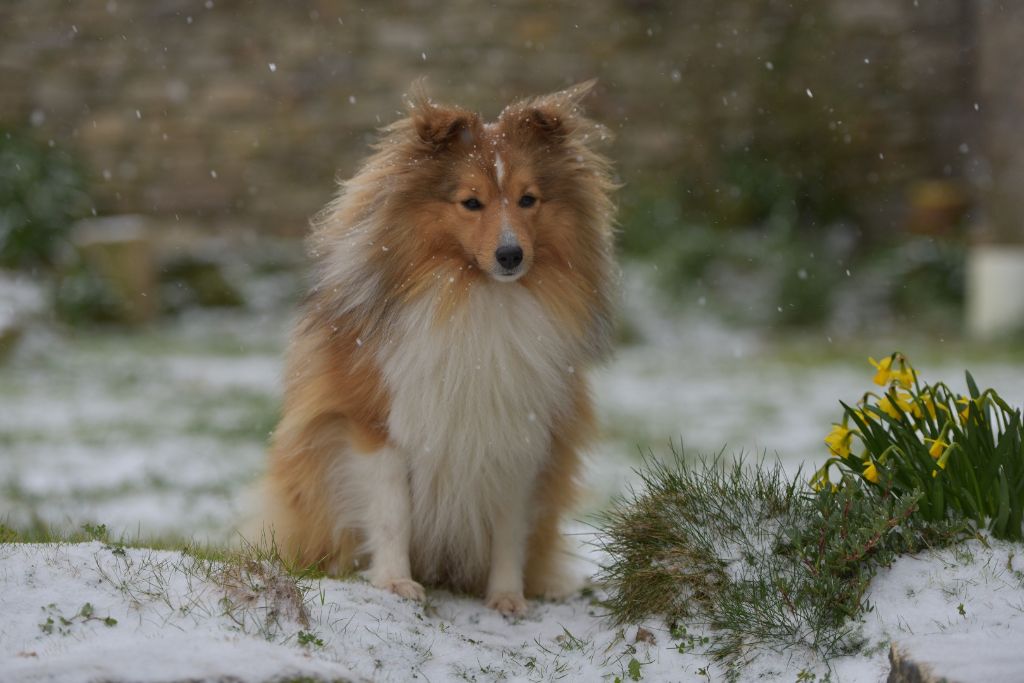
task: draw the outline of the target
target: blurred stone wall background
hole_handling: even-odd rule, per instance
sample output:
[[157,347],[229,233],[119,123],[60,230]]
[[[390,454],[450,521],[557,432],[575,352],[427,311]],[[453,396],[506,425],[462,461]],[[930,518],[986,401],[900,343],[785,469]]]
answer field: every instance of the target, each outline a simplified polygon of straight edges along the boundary
[[403,93],[413,79],[426,75],[437,97],[472,105],[491,118],[511,98],[548,91],[594,76],[601,80],[589,109],[618,134],[612,151],[625,184],[624,214],[669,196],[673,212],[714,224],[754,224],[786,205],[812,227],[831,220],[854,220],[867,236],[884,236],[902,225],[908,184],[927,177],[984,182],[985,169],[975,152],[980,107],[974,88],[973,2],[969,0],[596,0],[573,2],[434,3],[425,0],[254,2],[235,0],[6,0],[0,4],[0,128],[30,127],[39,139],[72,149],[85,161],[98,214],[143,213],[218,230],[250,228],[297,236],[332,192],[335,174],[351,174],[377,127],[398,117]]

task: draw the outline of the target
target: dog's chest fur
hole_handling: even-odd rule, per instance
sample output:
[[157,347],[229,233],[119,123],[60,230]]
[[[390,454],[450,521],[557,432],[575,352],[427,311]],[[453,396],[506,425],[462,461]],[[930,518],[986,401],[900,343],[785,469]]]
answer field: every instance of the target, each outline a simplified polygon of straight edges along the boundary
[[381,364],[391,397],[389,436],[408,460],[413,520],[412,559],[415,573],[429,580],[445,580],[474,589],[485,576],[489,558],[492,521],[515,496],[528,495],[549,453],[552,427],[569,404],[573,372],[571,342],[526,288],[513,284],[485,282],[475,285],[468,298],[449,320],[437,322],[433,301],[419,301],[401,314],[396,333],[381,350]]

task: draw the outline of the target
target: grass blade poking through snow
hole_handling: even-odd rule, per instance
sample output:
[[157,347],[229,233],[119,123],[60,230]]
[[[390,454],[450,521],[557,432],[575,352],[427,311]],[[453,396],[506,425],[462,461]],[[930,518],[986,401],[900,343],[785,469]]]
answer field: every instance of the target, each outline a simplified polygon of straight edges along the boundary
[[667,622],[701,623],[715,632],[707,651],[715,658],[737,665],[761,649],[810,648],[826,658],[852,651],[861,644],[855,618],[868,608],[862,597],[877,566],[890,562],[898,553],[911,552],[956,538],[960,528],[950,523],[923,522],[914,516],[918,495],[898,497],[852,479],[843,488],[815,491],[803,483],[800,473],[790,480],[777,464],[728,462],[721,456],[689,463],[674,448],[669,463],[649,458],[638,472],[643,486],[618,501],[599,518],[599,543],[609,558],[599,577],[609,589],[611,617],[621,623],[635,622],[652,615],[663,615]]

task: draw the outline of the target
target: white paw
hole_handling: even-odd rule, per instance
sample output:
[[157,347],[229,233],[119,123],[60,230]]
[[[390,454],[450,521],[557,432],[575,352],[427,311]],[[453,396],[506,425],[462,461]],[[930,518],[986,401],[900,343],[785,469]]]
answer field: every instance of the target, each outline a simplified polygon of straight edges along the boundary
[[504,616],[509,617],[522,617],[528,612],[528,604],[522,593],[508,592],[496,592],[487,597],[486,606],[497,611]]
[[422,585],[410,578],[397,578],[395,579],[376,580],[372,582],[373,586],[390,592],[404,598],[421,602],[426,598],[425,591]]

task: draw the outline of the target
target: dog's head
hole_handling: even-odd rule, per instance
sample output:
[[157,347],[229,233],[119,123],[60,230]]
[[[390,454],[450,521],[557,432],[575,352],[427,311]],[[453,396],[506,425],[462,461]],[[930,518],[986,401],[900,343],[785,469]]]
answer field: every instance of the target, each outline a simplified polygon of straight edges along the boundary
[[525,276],[541,260],[553,259],[569,269],[578,250],[577,242],[588,238],[580,224],[607,208],[607,162],[591,148],[608,136],[607,131],[583,116],[578,103],[594,86],[593,80],[557,93],[509,105],[494,123],[484,123],[479,115],[458,107],[434,103],[418,87],[411,98],[409,119],[395,129],[411,151],[405,169],[404,194],[413,202],[412,218],[423,241],[440,256],[463,258],[468,267],[481,271],[497,282],[513,282]]

